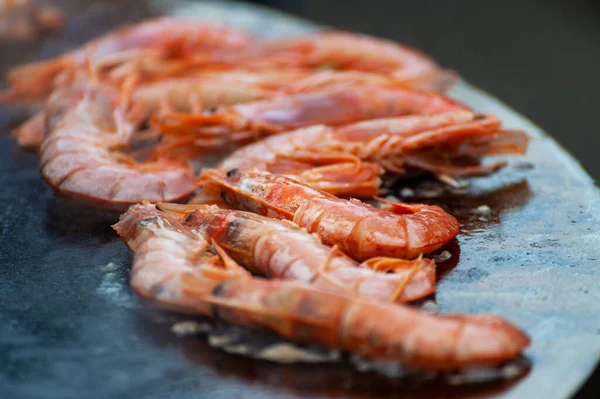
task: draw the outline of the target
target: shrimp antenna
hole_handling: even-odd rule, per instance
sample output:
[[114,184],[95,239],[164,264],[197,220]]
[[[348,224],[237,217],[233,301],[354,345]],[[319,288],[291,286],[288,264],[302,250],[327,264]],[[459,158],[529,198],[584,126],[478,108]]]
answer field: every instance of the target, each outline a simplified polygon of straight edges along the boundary
[[421,268],[422,266],[422,261],[423,257],[421,253],[419,257],[413,262],[415,263],[410,270],[408,275],[403,279],[395,290],[390,297],[390,300],[394,302],[401,297],[406,288],[410,282]]
[[321,278],[333,285],[345,289],[349,288],[349,287],[327,275],[327,271],[328,271],[335,256],[339,250],[337,243],[332,248],[323,264],[317,271],[313,277],[311,278],[310,283],[312,283],[319,278]]

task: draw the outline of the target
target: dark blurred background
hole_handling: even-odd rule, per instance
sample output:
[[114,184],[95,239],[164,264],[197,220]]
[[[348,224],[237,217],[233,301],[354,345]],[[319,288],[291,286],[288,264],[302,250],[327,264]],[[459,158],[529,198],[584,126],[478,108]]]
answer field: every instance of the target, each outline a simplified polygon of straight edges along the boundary
[[472,0],[453,1],[377,0],[304,0],[261,0],[256,2],[283,10],[333,27],[388,37],[424,50],[444,66],[458,71],[466,80],[494,95],[533,121],[555,138],[580,161],[596,180],[600,180],[600,154],[598,156],[600,103],[600,1],[564,0],[529,1],[517,0],[490,1]]
[[[540,126],[577,158],[596,180],[600,182],[600,156],[599,152],[600,116],[600,1],[564,0],[514,0],[492,1],[470,0],[453,1],[383,0],[262,0],[253,2],[266,5],[337,28],[383,36],[420,48],[432,56],[443,66],[459,72],[466,80],[494,95]],[[577,395],[576,399],[600,399],[600,368]]]

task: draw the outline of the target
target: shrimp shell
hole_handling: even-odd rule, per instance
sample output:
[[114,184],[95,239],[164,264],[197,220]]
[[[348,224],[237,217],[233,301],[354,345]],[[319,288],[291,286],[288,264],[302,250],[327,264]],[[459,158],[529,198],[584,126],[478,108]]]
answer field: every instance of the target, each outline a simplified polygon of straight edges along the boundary
[[218,194],[231,206],[263,215],[292,221],[312,233],[318,234],[325,244],[338,246],[343,252],[360,261],[379,256],[399,258],[412,258],[435,250],[454,238],[459,232],[458,221],[439,207],[431,205],[398,203],[392,206],[390,211],[376,208],[355,199],[347,200],[338,198],[305,185],[290,178],[252,169],[243,171],[235,169],[225,174],[212,170],[203,170],[199,182],[206,192]]
[[[179,137],[187,135],[195,139],[195,145],[202,146],[202,139],[213,139],[216,135],[235,143],[239,141],[233,133],[252,132],[251,138],[255,140],[263,136],[297,128],[319,124],[338,125],[350,123],[362,120],[411,114],[434,114],[448,111],[469,110],[466,106],[440,94],[422,91],[398,85],[362,85],[346,83],[327,85],[322,90],[294,93],[265,100],[218,108],[214,113],[197,115],[181,113],[166,114],[155,119],[156,127],[164,134]],[[220,133],[210,130],[207,136],[207,128],[223,129]],[[242,142],[247,141],[249,135],[243,135]]]
[[368,357],[393,361],[414,368],[439,371],[499,365],[520,355],[529,345],[529,338],[513,325],[495,316],[459,315],[434,315],[399,305],[374,302],[322,290],[306,284],[281,280],[271,281],[249,277],[229,261],[220,261],[206,251],[207,243],[150,204],[133,206],[114,228],[136,253],[130,283],[139,294],[167,308],[219,318],[227,322],[255,329],[267,329],[293,341],[317,344],[359,354]]
[[106,86],[90,84],[80,86],[55,92],[47,104],[46,132],[40,148],[40,165],[42,177],[58,192],[66,197],[85,204],[116,209],[121,209],[144,200],[156,201],[181,199],[190,195],[195,188],[192,182],[193,170],[186,164],[178,161],[165,159],[160,161],[138,163],[119,150],[127,147],[136,127],[125,116],[125,112],[119,105],[119,94]]
[[[192,76],[170,78],[157,81],[138,84],[131,88],[130,98],[131,108],[128,112],[128,117],[137,121],[144,121],[157,112],[191,112],[200,113],[203,109],[223,105],[229,105],[272,97],[283,87],[307,76],[307,72],[298,70],[284,71],[233,71],[217,71],[197,73]],[[19,145],[26,148],[37,148],[41,143],[44,133],[45,111],[41,110],[16,129]]]
[[[353,70],[378,73],[386,75],[418,87],[441,90],[446,90],[456,81],[456,74],[443,70],[430,58],[416,49],[388,40],[367,35],[340,31],[327,31],[296,39],[273,41],[265,45],[271,52],[282,53],[295,62],[299,62],[314,66],[325,65],[332,68],[344,70]],[[289,54],[290,50],[299,53],[296,57]]]
[[243,65],[247,67],[276,69],[294,67],[300,67],[341,71],[358,71],[379,74],[415,87],[444,91],[450,88],[457,79],[456,73],[441,69],[431,58],[416,49],[388,40],[371,36],[341,31],[325,31],[295,38],[271,40],[258,43],[247,50],[223,56],[219,54],[210,58],[213,64],[232,65]]
[[184,59],[190,55],[243,48],[253,42],[254,38],[245,32],[217,25],[174,17],[163,17],[116,29],[76,49],[55,58],[22,65],[9,70],[7,77],[10,87],[0,95],[0,102],[35,102],[45,99],[52,91],[57,77],[62,74],[63,84],[69,84],[71,80],[63,76],[74,71],[89,68],[99,68],[107,64],[113,65],[123,64],[139,57],[140,52],[151,51],[162,56],[177,57]]
[[[355,171],[367,169],[364,162],[354,166],[357,188],[349,184],[345,186],[338,184],[353,159],[376,163],[383,169],[396,174],[403,174],[415,168],[421,168],[430,172],[461,176],[488,173],[496,170],[505,165],[504,161],[482,166],[454,166],[451,160],[466,156],[481,157],[486,155],[515,154],[524,154],[528,141],[525,133],[502,130],[500,121],[492,115],[481,115],[468,111],[455,111],[431,115],[415,115],[371,120],[334,128],[322,125],[318,125],[270,136],[241,148],[226,157],[217,167],[221,170],[256,168],[278,174],[288,175],[310,186],[337,195],[356,196],[367,190],[359,186],[369,185],[375,195],[380,182],[378,174],[362,175]],[[324,176],[323,169],[329,174]]]
[[[221,209],[215,206],[201,205],[184,205],[159,203],[157,207],[176,219],[183,222],[183,225],[203,237],[212,239],[236,261],[253,272],[262,274],[268,277],[303,281],[325,289],[376,300],[407,302],[427,296],[435,291],[435,263],[429,259],[420,259],[409,261],[387,258],[379,258],[371,259],[362,267],[336,249],[323,245],[318,238],[286,220],[278,220],[242,211]],[[394,272],[389,274],[382,273],[369,269],[370,265],[378,265]]]

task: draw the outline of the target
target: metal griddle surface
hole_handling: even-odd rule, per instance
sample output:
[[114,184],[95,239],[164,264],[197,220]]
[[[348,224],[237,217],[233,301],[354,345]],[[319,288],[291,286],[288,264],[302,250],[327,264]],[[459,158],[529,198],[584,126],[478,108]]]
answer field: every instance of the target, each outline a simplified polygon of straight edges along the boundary
[[[572,394],[592,370],[600,352],[600,303],[598,214],[600,196],[596,187],[580,166],[540,129],[487,94],[461,82],[451,93],[480,111],[497,113],[509,127],[523,128],[536,137],[526,158],[513,161],[509,167],[491,178],[475,179],[467,194],[446,195],[428,200],[442,205],[462,220],[463,232],[447,249],[454,257],[440,267],[441,280],[435,299],[443,312],[498,313],[527,330],[534,342],[527,354],[533,366],[529,374],[516,382],[454,387],[390,380],[372,373],[358,373],[345,364],[321,365],[280,365],[227,354],[210,348],[202,336],[179,338],[169,330],[175,318],[150,308],[132,293],[127,283],[132,254],[110,228],[118,215],[71,204],[54,194],[39,176],[37,155],[18,149],[8,132],[25,115],[23,110],[0,108],[0,397],[89,398],[93,397],[230,398],[397,397],[410,394],[422,397],[529,397],[564,398]],[[312,24],[265,9],[239,3],[98,1],[82,4],[73,0],[55,2],[71,11],[67,28],[61,33],[32,44],[3,46],[1,69],[29,60],[53,56],[116,26],[157,14],[176,13],[245,26],[265,36],[293,35],[316,28]],[[486,216],[474,210],[484,204],[492,211]]]

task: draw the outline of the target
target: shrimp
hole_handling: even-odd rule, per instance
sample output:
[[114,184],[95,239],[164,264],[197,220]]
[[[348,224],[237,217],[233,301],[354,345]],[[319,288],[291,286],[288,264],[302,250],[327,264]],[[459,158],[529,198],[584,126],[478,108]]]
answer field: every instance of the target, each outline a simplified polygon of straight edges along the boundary
[[218,51],[240,49],[254,42],[254,38],[247,33],[218,25],[172,17],[163,17],[117,29],[72,51],[53,59],[36,62],[19,66],[9,71],[7,76],[10,86],[8,90],[0,94],[0,102],[38,102],[46,98],[53,89],[56,78],[60,75],[65,84],[70,84],[70,72],[80,69],[92,68],[96,69],[123,64],[137,60],[141,54],[151,53],[162,59],[166,57],[185,59],[190,56]]
[[[308,72],[300,70],[278,71],[253,71],[233,70],[231,71],[216,71],[197,73],[192,76],[171,78],[155,82],[144,83],[139,85],[132,81],[132,88],[126,90],[131,92],[129,100],[131,108],[128,113],[130,117],[138,121],[146,120],[152,115],[160,111],[195,112],[199,113],[204,108],[208,108],[220,105],[227,105],[263,99],[274,95],[285,86],[297,82],[306,77]],[[41,110],[16,129],[19,145],[26,148],[36,148],[40,145],[44,132],[45,111]]]
[[316,233],[326,245],[337,245],[341,251],[360,261],[375,257],[414,258],[422,254],[431,252],[439,248],[457,235],[459,231],[459,225],[457,220],[437,206],[419,204],[387,203],[388,210],[379,209],[355,199],[347,200],[338,198],[300,183],[290,178],[252,169],[244,171],[235,169],[223,174],[218,171],[207,169],[202,172],[199,181],[205,191],[213,195],[219,193],[226,203],[236,208],[275,218],[290,220],[312,233]]
[[289,340],[320,345],[362,355],[366,357],[392,361],[412,368],[437,371],[448,371],[475,367],[500,365],[520,355],[529,345],[530,341],[526,334],[508,322],[496,316],[451,314],[445,315],[434,315],[401,305],[370,301],[320,289],[309,284],[280,280],[271,281],[249,276],[217,247],[218,256],[211,252],[207,242],[150,204],[142,204],[131,207],[113,227],[135,252],[130,283],[138,294],[166,308],[194,314],[200,314],[252,329],[267,329]]
[[[346,186],[338,187],[336,169],[343,175],[354,159],[376,163],[389,172],[401,175],[412,169],[422,169],[429,172],[453,176],[460,176],[490,173],[503,167],[506,163],[501,161],[485,165],[464,166],[454,165],[453,160],[468,156],[480,158],[488,154],[493,155],[517,153],[524,154],[528,143],[527,137],[523,132],[502,130],[500,121],[492,115],[481,115],[468,111],[455,111],[432,115],[422,115],[375,119],[335,128],[319,125],[271,136],[238,149],[222,161],[218,167],[221,171],[255,168],[279,174],[290,175],[309,186],[338,195],[355,195],[366,192],[376,194],[380,183],[377,173],[358,175],[355,181],[358,187]],[[323,173],[323,169],[327,170],[328,176]],[[361,171],[364,167],[353,168]]]
[[273,41],[267,44],[268,48],[276,53],[283,53],[284,57],[290,58],[294,64],[298,62],[316,67],[325,66],[336,69],[349,70],[354,70],[384,74],[418,87],[441,90],[446,90],[456,81],[456,74],[443,70],[431,59],[416,49],[387,40],[366,35],[339,31],[328,31],[297,39]]
[[[220,108],[211,114],[206,113],[199,115],[175,113],[156,118],[157,127],[163,134],[179,137],[188,137],[190,142],[198,146],[203,146],[203,139],[213,140],[218,136],[229,142],[242,141],[291,129],[319,124],[338,125],[369,119],[410,114],[433,114],[447,111],[468,110],[466,106],[438,93],[426,92],[398,85],[365,85],[339,83],[328,85],[322,90],[311,91],[279,96],[270,99]],[[206,131],[207,127],[217,128],[212,130]]]
[[[370,72],[391,77],[396,80],[415,87],[444,91],[453,85],[457,78],[456,74],[442,69],[430,58],[416,49],[388,40],[361,34],[339,31],[327,31],[296,38],[273,40],[261,42],[245,51],[221,56],[221,63],[227,65],[242,65],[267,68],[303,67],[310,68]],[[212,58],[217,65],[219,60]]]
[[[251,271],[272,278],[279,278],[307,282],[321,288],[359,296],[374,300],[408,302],[427,296],[435,291],[435,264],[432,260],[420,258],[412,261],[389,258],[372,258],[360,265],[347,257],[336,248],[329,247],[321,243],[318,237],[310,234],[296,225],[287,221],[274,219],[242,211],[222,209],[213,205],[187,205],[160,203],[156,206],[202,237],[213,240],[231,256],[235,261]],[[381,273],[370,268],[385,271],[394,271],[392,274]]]
[[128,146],[135,131],[135,124],[128,120],[118,92],[104,85],[87,83],[76,87],[55,91],[49,100],[46,109],[46,131],[40,149],[40,165],[42,177],[58,192],[66,197],[85,204],[111,208],[120,209],[144,200],[159,201],[175,201],[189,196],[194,189],[193,172],[190,166],[179,161],[165,159],[152,162],[138,163],[120,150]]
[[46,30],[54,30],[60,28],[64,22],[64,16],[62,12],[56,8],[48,5],[40,5],[31,0],[0,0],[0,43],[5,42],[34,39],[42,32]]
[[[301,69],[288,69],[281,71],[260,70],[256,71],[245,70],[201,71],[190,75],[166,78],[158,81],[139,82],[136,76],[121,85],[130,93],[131,109],[129,113],[132,118],[141,121],[146,119],[158,112],[186,112],[199,113],[203,110],[222,105],[230,105],[270,98],[276,95],[309,91],[344,82],[382,84],[391,80],[378,75],[359,73],[341,73],[313,72]],[[45,111],[41,110],[15,130],[20,147],[35,149],[40,145],[44,132]],[[173,140],[155,150],[155,155],[160,156],[174,150],[178,151],[178,157],[183,152],[196,156],[201,155],[204,150],[194,151],[192,146],[183,140]],[[205,139],[202,144],[207,147],[209,143]],[[83,80],[89,80],[88,76],[79,78]],[[365,168],[370,173],[374,172]]]

